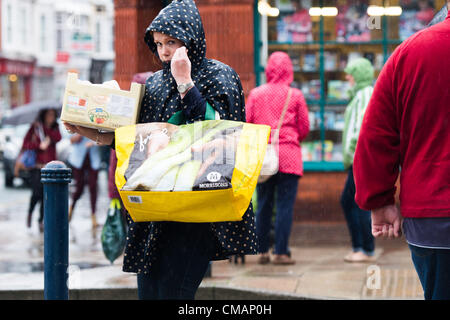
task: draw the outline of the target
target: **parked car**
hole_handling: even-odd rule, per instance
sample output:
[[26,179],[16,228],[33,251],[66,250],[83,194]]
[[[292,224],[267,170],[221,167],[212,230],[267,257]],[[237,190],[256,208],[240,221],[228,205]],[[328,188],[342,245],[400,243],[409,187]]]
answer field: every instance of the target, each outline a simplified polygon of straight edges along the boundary
[[[0,134],[4,139],[3,150],[3,164],[5,180],[5,187],[14,187],[14,170],[16,162],[20,155],[23,142],[23,140],[31,124],[20,124],[15,126],[5,125],[0,129],[1,133]],[[61,132],[62,138],[56,145],[57,157],[60,160],[66,163],[71,149],[70,136],[65,129],[63,125],[59,126]],[[25,185],[29,185],[30,174],[28,170],[19,170],[19,177],[24,181]]]

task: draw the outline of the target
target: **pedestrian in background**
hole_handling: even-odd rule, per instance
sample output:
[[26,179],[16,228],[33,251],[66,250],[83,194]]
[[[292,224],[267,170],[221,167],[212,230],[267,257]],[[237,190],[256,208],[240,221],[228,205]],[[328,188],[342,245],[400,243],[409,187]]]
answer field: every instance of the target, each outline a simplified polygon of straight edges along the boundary
[[[295,260],[291,258],[288,244],[291,231],[293,216],[293,208],[296,197],[299,178],[303,175],[303,167],[300,143],[307,135],[309,131],[309,122],[307,106],[301,90],[289,87],[293,80],[293,68],[292,61],[285,52],[273,52],[269,58],[266,69],[267,83],[250,91],[246,107],[246,116],[247,122],[269,125],[273,131],[277,128],[284,107],[287,102],[287,107],[279,134],[279,171],[263,183],[258,184],[257,189],[258,207],[256,215],[256,225],[260,256],[258,261],[262,264],[270,263],[269,246],[269,238],[275,195],[276,202],[274,264],[294,264]],[[288,93],[291,89],[291,95],[288,102]]]
[[101,159],[100,148],[94,142],[83,136],[75,133],[70,139],[72,146],[71,152],[69,156],[68,161],[72,169],[73,176],[75,181],[75,190],[72,195],[72,202],[69,208],[69,222],[71,221],[76,204],[83,192],[85,185],[87,185],[89,190],[92,225],[93,230],[99,226],[96,219],[96,208],[98,188],[98,174],[101,163]]
[[[238,74],[229,66],[216,60],[206,58],[206,39],[199,12],[193,0],[176,0],[165,7],[151,23],[145,34],[145,41],[151,50],[162,63],[162,70],[156,72],[147,79],[138,123],[167,122],[176,112],[181,111],[188,123],[198,120],[204,120],[208,102],[223,120],[245,121],[244,93]],[[252,205],[250,204],[241,221],[210,223],[148,222],[132,222],[129,227],[125,252],[123,271],[137,273],[138,295],[140,299],[193,299],[209,265],[210,260],[223,260],[234,254],[256,254],[256,238]],[[100,133],[96,130],[72,125],[65,123],[67,130],[80,133],[94,141],[114,147],[114,133]]]
[[344,117],[345,123],[342,137],[343,159],[344,168],[348,171],[347,179],[341,197],[340,202],[344,212],[351,240],[352,247],[352,251],[343,258],[348,262],[366,262],[374,260],[375,243],[374,238],[371,232],[371,218],[370,211],[360,209],[354,200],[356,191],[353,174],[353,164],[354,154],[364,114],[370,99],[373,92],[374,69],[370,61],[364,58],[359,58],[349,62],[345,70],[347,79],[351,86],[349,94],[350,98],[350,102],[346,108]]
[[38,202],[40,202],[40,213],[38,221],[40,232],[43,232],[44,207],[43,204],[43,186],[40,180],[41,176],[40,171],[48,162],[53,161],[57,159],[56,150],[56,143],[61,140],[61,135],[57,121],[56,111],[53,109],[44,109],[46,110],[41,110],[36,119],[31,126],[24,138],[22,150],[33,150],[36,156],[34,167],[30,169],[30,182],[32,191],[27,218],[27,227],[31,228],[32,215],[35,207]]
[[[375,237],[400,237],[402,224],[404,233],[410,249],[413,262],[423,287],[425,299],[450,299],[450,108],[450,71],[450,12],[445,20],[415,34],[398,46],[384,66],[378,79],[362,125],[354,160],[354,170],[356,186],[356,201],[363,209],[372,211],[372,232]],[[400,173],[400,210],[395,203],[396,181]]]

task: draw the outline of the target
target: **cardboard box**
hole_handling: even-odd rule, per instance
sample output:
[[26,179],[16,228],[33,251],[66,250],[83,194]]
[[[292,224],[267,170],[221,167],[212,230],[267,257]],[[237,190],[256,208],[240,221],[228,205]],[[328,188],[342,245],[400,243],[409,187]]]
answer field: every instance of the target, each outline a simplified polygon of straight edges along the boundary
[[124,126],[136,124],[139,114],[142,97],[145,90],[144,85],[132,82],[130,91],[122,90],[90,83],[86,81],[79,81],[77,73],[68,73],[61,115],[61,120],[65,121],[72,124],[91,128],[95,128],[104,131],[113,131],[117,128]]

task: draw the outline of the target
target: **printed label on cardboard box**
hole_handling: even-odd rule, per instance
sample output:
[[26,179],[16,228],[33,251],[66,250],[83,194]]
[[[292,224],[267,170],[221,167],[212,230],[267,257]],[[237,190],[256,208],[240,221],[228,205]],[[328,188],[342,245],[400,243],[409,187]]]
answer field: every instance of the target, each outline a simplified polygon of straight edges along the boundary
[[95,95],[93,96],[92,97],[92,103],[97,107],[105,107],[109,101],[110,100],[108,96],[104,95]]
[[110,117],[108,113],[102,108],[93,108],[88,111],[88,115],[89,119],[92,123],[99,124],[101,124],[108,120]]
[[110,97],[109,101],[106,108],[110,114],[125,117],[129,117],[133,116],[134,107],[135,103],[135,98],[128,97],[111,94]]
[[86,105],[86,100],[84,99],[82,99],[76,96],[68,96],[67,98],[67,102],[66,106],[70,108],[81,109],[85,109]]

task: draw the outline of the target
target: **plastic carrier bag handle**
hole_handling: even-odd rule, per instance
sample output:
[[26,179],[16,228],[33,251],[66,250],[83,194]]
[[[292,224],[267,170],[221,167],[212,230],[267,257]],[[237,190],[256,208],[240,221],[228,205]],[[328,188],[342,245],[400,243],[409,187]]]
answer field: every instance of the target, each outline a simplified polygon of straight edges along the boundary
[[[168,121],[168,123],[175,125],[179,125],[186,124],[186,120],[184,115],[182,111],[179,111],[172,115]],[[215,111],[213,107],[207,102],[206,103],[205,120],[214,120],[216,119],[215,115]]]
[[115,209],[113,208],[121,209],[121,205],[119,199],[117,198],[113,198],[112,200],[111,198],[110,205],[110,209]]

